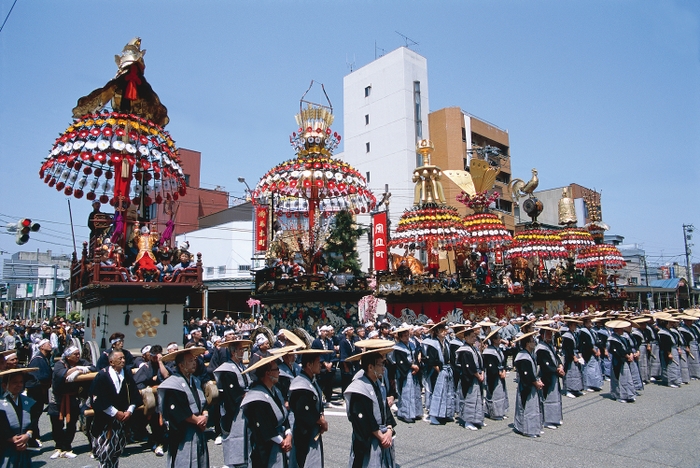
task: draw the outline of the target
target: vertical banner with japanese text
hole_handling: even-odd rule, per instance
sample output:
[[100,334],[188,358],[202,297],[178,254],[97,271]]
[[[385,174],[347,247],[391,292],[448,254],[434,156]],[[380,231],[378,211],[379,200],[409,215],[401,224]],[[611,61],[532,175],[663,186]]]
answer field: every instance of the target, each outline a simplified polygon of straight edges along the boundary
[[269,211],[266,206],[259,206],[255,208],[255,249],[256,253],[265,252],[268,247],[268,219]]
[[373,243],[373,247],[374,265],[375,271],[383,271],[388,270],[387,228],[387,212],[379,212],[372,215]]

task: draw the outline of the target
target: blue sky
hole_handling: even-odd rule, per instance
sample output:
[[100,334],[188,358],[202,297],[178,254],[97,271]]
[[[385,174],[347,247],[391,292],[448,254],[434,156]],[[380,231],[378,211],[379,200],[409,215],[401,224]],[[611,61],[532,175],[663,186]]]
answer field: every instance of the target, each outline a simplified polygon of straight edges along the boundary
[[[352,62],[356,68],[405,43],[397,31],[419,43],[412,48],[428,59],[430,110],[455,106],[510,131],[513,177],[528,178],[532,167],[538,168],[542,189],[574,183],[603,191],[603,219],[614,233],[646,249],[650,263],[677,261],[684,264],[682,224],[700,225],[698,194],[700,138],[700,3],[692,0],[486,1],[126,1],[122,2],[18,0],[0,36],[0,225],[23,216],[41,220],[43,230],[22,248],[72,252],[66,197],[47,186],[38,177],[38,169],[56,137],[71,121],[71,111],[78,98],[105,84],[117,71],[113,58],[132,37],[140,36],[146,50],[146,77],[168,109],[171,121],[167,128],[179,146],[202,151],[202,187],[224,186],[234,196],[244,196],[236,177],[244,176],[252,186],[271,166],[294,156],[287,136],[296,129],[293,116],[311,79],[324,83],[337,115],[334,129],[342,133],[342,80]],[[72,200],[78,242],[86,237],[87,200]],[[20,249],[10,235],[0,235],[0,250],[14,252]],[[0,17],[4,19],[14,0],[0,0]]]

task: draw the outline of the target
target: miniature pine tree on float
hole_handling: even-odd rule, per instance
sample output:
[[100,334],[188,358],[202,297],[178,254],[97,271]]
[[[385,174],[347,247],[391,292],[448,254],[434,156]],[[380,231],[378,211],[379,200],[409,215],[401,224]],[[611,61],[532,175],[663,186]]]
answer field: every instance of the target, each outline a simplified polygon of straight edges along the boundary
[[356,276],[361,275],[361,263],[356,248],[358,240],[368,230],[358,226],[355,222],[351,213],[346,210],[337,213],[335,217],[334,224],[327,238],[325,249],[329,266],[334,270],[340,272],[350,272]]

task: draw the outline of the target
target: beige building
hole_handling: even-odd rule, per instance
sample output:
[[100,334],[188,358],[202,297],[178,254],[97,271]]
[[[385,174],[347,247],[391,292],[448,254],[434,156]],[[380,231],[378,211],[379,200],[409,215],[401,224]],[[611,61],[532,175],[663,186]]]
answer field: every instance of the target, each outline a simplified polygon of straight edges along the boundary
[[[474,156],[474,150],[488,146],[498,148],[502,154],[509,157],[493,159],[493,163],[500,163],[501,170],[493,187],[489,192],[497,191],[501,195],[494,208],[490,208],[493,212],[500,215],[505,224],[507,229],[513,232],[515,227],[514,214],[514,204],[508,186],[511,179],[511,169],[508,132],[492,124],[477,118],[465,112],[460,107],[449,107],[432,112],[428,116],[430,138],[435,146],[435,150],[432,154],[432,163],[438,166],[443,170],[469,170],[469,160]],[[470,209],[455,200],[461,191],[452,181],[443,176],[443,184],[448,204],[457,207],[462,215],[472,214]]]

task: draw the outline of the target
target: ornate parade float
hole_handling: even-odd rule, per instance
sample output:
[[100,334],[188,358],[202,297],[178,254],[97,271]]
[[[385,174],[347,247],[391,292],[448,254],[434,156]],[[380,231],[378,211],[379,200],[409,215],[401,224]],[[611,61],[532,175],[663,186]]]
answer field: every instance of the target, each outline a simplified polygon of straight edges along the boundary
[[[172,219],[161,235],[150,222],[158,205],[175,203],[186,191],[185,179],[174,141],[164,128],[169,121],[167,110],[144,77],[144,51],[139,38],[135,38],[115,57],[118,68],[117,75],[104,86],[79,99],[73,111],[73,121],[56,140],[39,173],[46,184],[67,196],[91,201],[95,210],[90,218],[91,240],[83,243],[81,258],[74,251],[71,278],[71,295],[83,304],[83,316],[86,323],[86,349],[94,361],[99,355],[99,349],[109,348],[108,338],[114,332],[125,333],[127,348],[138,348],[154,342],[180,341],[182,337],[182,306],[188,296],[202,289],[201,257],[194,262],[188,252],[177,252],[170,245]],[[115,214],[101,213],[100,206],[109,207]],[[162,265],[181,261],[178,269]]]
[[388,316],[394,323],[413,322],[446,317],[451,320],[510,317],[529,312],[559,313],[577,312],[589,308],[621,307],[621,296],[607,271],[625,265],[615,246],[595,243],[596,234],[602,243],[602,232],[606,227],[595,214],[593,202],[588,201],[591,222],[584,228],[578,227],[572,199],[564,192],[558,207],[560,228],[541,225],[538,221],[544,204],[533,195],[539,181],[536,168],[528,183],[515,178],[508,186],[516,202],[522,198],[521,207],[532,221],[517,225],[514,236],[508,231],[500,217],[489,209],[500,194],[493,187],[500,167],[489,158],[472,157],[467,171],[443,171],[463,192],[456,198],[472,211],[464,219],[455,218],[456,209],[448,205],[442,195],[440,168],[430,164],[431,142],[420,141],[416,150],[423,155],[423,166],[416,168],[413,179],[416,184],[414,206],[404,213],[388,246],[404,250],[392,253],[391,269],[378,272],[376,296],[387,301]]
[[300,100],[300,109],[296,117],[298,128],[289,138],[297,156],[276,166],[262,177],[253,191],[256,219],[255,247],[257,254],[265,257],[267,266],[255,273],[254,305],[263,304],[263,319],[270,328],[305,328],[312,331],[320,323],[329,323],[339,328],[347,323],[356,323],[359,299],[373,292],[366,276],[362,273],[355,249],[357,240],[364,230],[355,223],[354,216],[360,213],[367,213],[375,207],[376,199],[368,188],[364,176],[348,164],[332,155],[342,137],[331,129],[334,118],[332,106],[321,84],[327,104],[318,104],[305,100],[306,95],[313,86],[314,82]]

